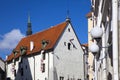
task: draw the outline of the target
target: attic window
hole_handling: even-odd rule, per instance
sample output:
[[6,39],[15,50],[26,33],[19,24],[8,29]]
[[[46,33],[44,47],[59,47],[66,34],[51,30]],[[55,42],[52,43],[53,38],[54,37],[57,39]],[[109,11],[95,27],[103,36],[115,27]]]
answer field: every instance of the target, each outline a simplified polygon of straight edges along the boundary
[[69,33],[70,32],[70,28],[68,28]]
[[71,44],[69,42],[68,44],[68,50],[70,50],[70,48]]

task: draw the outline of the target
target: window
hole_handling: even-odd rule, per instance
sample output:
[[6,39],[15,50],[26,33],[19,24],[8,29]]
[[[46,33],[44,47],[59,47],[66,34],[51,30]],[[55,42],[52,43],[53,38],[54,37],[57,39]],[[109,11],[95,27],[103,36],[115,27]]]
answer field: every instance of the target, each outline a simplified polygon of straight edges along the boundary
[[45,64],[43,62],[42,66],[43,66],[42,72],[45,72]]
[[14,71],[14,76],[16,76],[16,68]]
[[21,57],[21,63],[23,63],[23,59]]
[[45,40],[42,40],[42,48],[44,48],[48,45],[49,41]]
[[70,48],[71,44],[69,42],[68,44],[68,50],[70,50]]
[[69,33],[70,32],[70,28],[68,28]]
[[21,68],[21,76],[23,76],[23,68]]
[[47,80],[47,78],[44,79]]
[[60,76],[60,80],[64,80],[64,77]]
[[66,46],[66,42],[64,42],[65,47]]
[[27,70],[27,66],[26,64],[26,68]]
[[42,57],[44,61],[45,60],[45,56],[46,58],[45,53],[46,52],[42,53]]

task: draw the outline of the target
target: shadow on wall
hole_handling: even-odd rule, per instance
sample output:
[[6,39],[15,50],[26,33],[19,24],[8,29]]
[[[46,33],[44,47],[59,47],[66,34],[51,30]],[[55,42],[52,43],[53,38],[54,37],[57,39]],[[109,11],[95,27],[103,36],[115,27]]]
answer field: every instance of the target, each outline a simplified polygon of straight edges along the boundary
[[58,80],[58,76],[56,68],[54,66],[54,80]]
[[109,71],[107,78],[107,80],[112,80],[112,75]]
[[[30,64],[27,57],[22,57],[18,63],[18,69],[16,73],[16,69],[14,72],[15,80],[33,80],[30,67]],[[31,64],[34,65],[34,63]]]
[[5,71],[2,70],[0,66],[0,80],[5,80]]

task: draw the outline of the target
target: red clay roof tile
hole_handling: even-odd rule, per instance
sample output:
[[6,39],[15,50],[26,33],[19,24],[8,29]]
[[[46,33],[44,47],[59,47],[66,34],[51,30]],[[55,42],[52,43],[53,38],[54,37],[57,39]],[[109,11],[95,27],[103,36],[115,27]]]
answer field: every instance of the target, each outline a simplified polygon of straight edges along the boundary
[[[9,61],[13,59],[14,58],[18,58],[20,55],[20,47],[22,46],[26,46],[27,47],[27,51],[26,55],[34,54],[35,53],[40,51],[41,49],[42,51],[42,43],[41,45],[42,40],[44,40],[48,41],[48,45],[44,48],[45,50],[52,49],[55,45],[57,41],[61,35],[67,25],[67,22],[63,22],[63,23],[57,25],[53,27],[48,29],[41,32],[35,33],[37,34],[30,35],[22,39],[18,44],[15,49],[16,50],[18,51],[17,55],[15,57],[13,53],[12,53],[8,56],[7,61]],[[34,47],[32,51],[30,51],[30,41],[33,41],[34,43]]]
[[81,45],[83,46],[88,47],[88,43],[84,44]]
[[92,17],[92,12],[90,12],[85,16],[88,18]]

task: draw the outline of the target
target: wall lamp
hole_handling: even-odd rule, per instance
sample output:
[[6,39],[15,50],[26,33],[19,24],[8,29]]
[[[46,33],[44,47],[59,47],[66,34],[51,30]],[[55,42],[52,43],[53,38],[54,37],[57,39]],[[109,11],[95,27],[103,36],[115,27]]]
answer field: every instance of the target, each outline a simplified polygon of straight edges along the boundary
[[94,39],[102,37],[103,33],[103,31],[101,27],[96,27],[98,26],[94,27],[95,28],[91,29],[90,33],[93,39],[94,37]]
[[[103,31],[101,27],[95,26],[97,27],[95,27],[92,29],[91,29],[90,33],[93,39],[98,39],[102,37],[103,33]],[[89,46],[89,50],[94,54],[97,54],[95,53],[99,52],[100,48],[107,48],[111,45],[105,46],[103,47],[97,44],[97,41],[96,43],[94,42]]]
[[[90,32],[91,35],[93,39],[101,38],[103,34],[103,31],[101,27],[96,26],[92,28]],[[89,47],[89,49],[93,54],[99,51],[99,47],[94,41]]]

